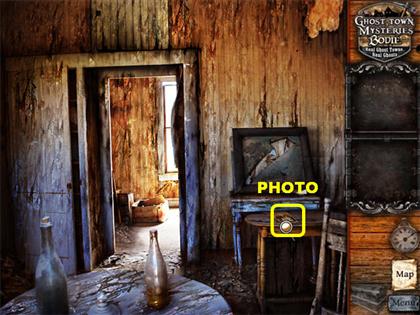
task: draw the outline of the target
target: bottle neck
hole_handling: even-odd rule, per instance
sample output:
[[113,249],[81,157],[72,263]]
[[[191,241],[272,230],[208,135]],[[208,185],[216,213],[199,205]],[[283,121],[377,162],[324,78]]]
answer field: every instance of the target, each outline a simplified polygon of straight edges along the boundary
[[54,248],[54,246],[52,236],[52,230],[51,226],[49,227],[42,227],[41,230],[41,240],[42,252],[45,253],[49,254],[53,252]]
[[151,234],[150,237],[150,247],[148,248],[153,248],[153,250],[158,251],[160,251],[158,240],[157,234]]
[[150,238],[150,244],[153,245],[157,245],[158,243],[157,237],[153,235],[151,235]]

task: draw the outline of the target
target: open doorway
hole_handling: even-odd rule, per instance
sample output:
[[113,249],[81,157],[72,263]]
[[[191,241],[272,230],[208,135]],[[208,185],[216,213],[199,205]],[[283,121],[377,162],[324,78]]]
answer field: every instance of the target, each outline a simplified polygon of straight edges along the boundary
[[[80,183],[80,207],[82,222],[83,270],[90,270],[114,254],[128,249],[122,246],[118,226],[124,224],[131,227],[135,224],[144,224],[133,220],[133,215],[138,213],[135,208],[160,205],[151,203],[150,199],[158,198],[161,193],[170,207],[168,221],[172,210],[179,207],[179,224],[177,224],[176,235],[168,230],[172,244],[176,243],[180,249],[182,261],[188,264],[198,262],[200,257],[200,185],[199,162],[198,87],[197,51],[193,50],[184,51],[127,53],[116,56],[112,54],[101,54],[97,56],[94,63],[90,58],[91,67],[77,69],[78,112],[79,164],[80,178],[85,178]],[[165,117],[165,99],[173,98],[176,93],[173,120],[167,108]],[[152,107],[138,106],[140,94],[144,100],[149,98]],[[129,253],[135,252],[145,259],[145,253],[134,244]],[[153,228],[166,227],[158,222],[143,222]],[[172,142],[168,139],[174,125],[175,135],[175,145],[171,148]],[[146,248],[150,237],[142,238],[140,232],[140,240]],[[135,133],[130,128],[144,126]],[[123,62],[117,58],[126,56],[128,61]],[[121,175],[117,176],[113,170],[118,168]],[[124,186],[124,181],[129,182],[131,186]],[[140,140],[145,140],[146,149]],[[121,133],[115,135],[115,128]],[[136,244],[137,237],[131,240]],[[111,97],[115,103],[111,106]],[[177,255],[179,260],[179,249]]]
[[178,87],[176,69],[150,68],[120,73],[114,71],[106,73],[110,106],[112,171],[114,187],[114,202],[116,253],[137,256],[146,256],[149,243],[149,229],[158,229],[160,246],[163,253],[173,258],[180,256],[179,184],[176,151],[183,154],[183,150],[176,147],[176,137],[183,137],[175,129],[174,116],[176,103],[183,108],[182,98],[176,102]]
[[[180,261],[181,234],[180,227],[186,220],[180,220],[179,201],[179,180],[176,153],[182,157],[184,153],[183,141],[176,141],[184,137],[184,130],[175,128],[176,124],[172,116],[181,121],[178,125],[183,125],[184,101],[182,93],[177,93],[183,68],[175,66],[153,66],[95,69],[94,76],[97,85],[98,98],[93,104],[99,104],[99,142],[104,143],[105,151],[99,154],[102,160],[107,153],[109,157],[109,163],[96,163],[109,168],[108,172],[112,180],[114,253],[123,254],[145,258],[148,248],[150,229],[158,229],[161,249],[164,253]],[[109,143],[102,138],[109,136]]]

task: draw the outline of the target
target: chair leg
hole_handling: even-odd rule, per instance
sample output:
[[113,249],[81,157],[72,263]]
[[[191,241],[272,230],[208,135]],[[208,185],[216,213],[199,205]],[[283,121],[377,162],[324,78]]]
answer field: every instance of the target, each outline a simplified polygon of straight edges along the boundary
[[326,250],[325,252],[327,234],[328,222],[329,211],[330,205],[330,200],[326,197],[324,203],[324,208],[322,228],[320,244],[320,250],[318,258],[318,268],[316,281],[315,296],[312,303],[311,308],[310,315],[317,314],[322,299],[322,295],[324,288],[325,262],[326,256]]
[[340,252],[339,267],[339,271],[337,283],[337,297],[336,312],[339,312],[341,301],[341,285],[342,281],[343,265],[343,252]]
[[341,312],[342,313],[344,314],[346,308],[347,296],[347,274],[346,269],[348,268],[344,268],[345,272],[344,273],[344,277],[343,294],[343,300]]

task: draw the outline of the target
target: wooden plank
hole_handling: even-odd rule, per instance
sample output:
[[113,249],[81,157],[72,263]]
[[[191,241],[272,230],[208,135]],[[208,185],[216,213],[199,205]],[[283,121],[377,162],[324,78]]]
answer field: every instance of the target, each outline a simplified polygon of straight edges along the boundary
[[[350,266],[349,269],[350,278],[352,283],[381,283],[391,285],[391,266]],[[420,272],[420,266],[417,271]]]
[[[183,67],[184,106],[184,122],[185,154],[186,202],[186,229],[189,231],[187,239],[187,261],[190,263],[195,263],[199,261],[200,257],[200,179],[199,146],[199,121],[197,88],[198,70],[197,58],[193,62]],[[191,52],[191,59],[198,56]]]
[[142,34],[141,27],[141,17],[140,4],[140,0],[133,0],[133,7],[132,5],[133,13],[133,37],[134,35],[133,49],[135,49],[140,50],[142,46],[141,43],[141,38]]
[[[350,251],[350,266],[386,266],[391,267],[391,263],[393,259],[402,259],[403,257],[402,255],[394,250],[388,249],[359,249]],[[412,253],[408,254],[404,257],[415,258],[420,260],[420,252],[417,252]]]
[[[391,233],[395,229],[396,225],[400,222],[401,218],[398,216],[377,216],[373,217],[349,217],[349,230],[353,233]],[[418,229],[420,229],[420,216],[410,217],[409,221],[412,225]]]
[[131,1],[119,0],[114,0],[115,3],[116,1],[116,12],[117,18],[116,25],[117,29],[116,31],[117,39],[116,48],[119,50],[123,50],[127,49],[127,38],[126,36],[129,28],[130,28],[127,22],[127,17],[126,4],[130,2]]
[[90,256],[91,266],[94,267],[100,263],[104,258],[103,224],[101,198],[101,176],[99,150],[99,111],[97,91],[98,81],[96,74],[92,71],[85,70],[84,76],[86,91],[85,89],[86,101],[86,132],[87,160],[85,160],[88,173],[86,179],[87,189],[88,197],[87,195],[89,213],[88,214],[90,239]]
[[99,23],[97,13],[98,15],[99,8],[98,8],[100,0],[92,0],[91,3],[90,13],[91,17],[91,24],[92,22],[91,29],[91,48],[95,51],[96,51],[101,48],[99,44],[103,41],[99,41],[99,37],[100,29],[98,23]]
[[333,250],[339,251],[342,252],[346,252],[347,243],[346,238],[345,236],[328,233],[327,236],[328,247]]
[[111,44],[113,16],[112,9],[112,5],[110,4],[114,1],[100,0],[104,2],[102,2],[102,9],[101,13],[102,25],[103,49],[106,50],[110,50],[112,46]]
[[145,0],[140,0],[140,12],[141,20],[140,18],[141,40],[141,48],[144,50],[149,49],[149,44],[150,26],[149,28],[150,23],[149,21],[152,17],[148,15],[148,9],[149,1]]
[[373,249],[371,248],[380,249],[392,249],[389,239],[391,234],[389,233],[358,233],[351,232],[349,235],[349,245],[351,250],[353,249],[357,250],[358,249]]
[[84,72],[82,68],[77,68],[76,71],[77,106],[78,138],[79,165],[80,183],[80,199],[82,214],[82,228],[83,250],[84,271],[90,271],[93,267],[91,257],[91,246],[89,222],[89,215],[90,211],[89,206],[89,187],[88,164],[87,165],[88,158],[87,149],[88,151],[87,140],[87,119],[86,115],[87,109],[86,110],[85,76]]
[[159,49],[168,49],[169,45],[169,21],[168,16],[169,12],[168,3],[169,0],[159,0],[156,7],[157,8],[159,28]]
[[106,17],[108,18],[107,23],[109,23],[110,27],[110,29],[109,48],[112,50],[117,50],[118,44],[118,0],[112,0],[114,1],[109,1],[109,15]]
[[129,0],[131,1],[124,1],[125,5],[125,9],[124,7],[126,18],[126,24],[125,32],[126,42],[124,48],[128,50],[132,50],[136,49],[134,37],[135,37],[134,24],[135,19],[133,19],[133,9],[134,0]]
[[114,212],[112,169],[111,150],[112,146],[111,141],[110,110],[109,80],[103,77],[99,79],[99,101],[100,129],[99,155],[100,157],[101,183],[102,193],[101,199],[103,222],[104,229],[105,251],[106,256],[110,255],[114,253],[115,245]]

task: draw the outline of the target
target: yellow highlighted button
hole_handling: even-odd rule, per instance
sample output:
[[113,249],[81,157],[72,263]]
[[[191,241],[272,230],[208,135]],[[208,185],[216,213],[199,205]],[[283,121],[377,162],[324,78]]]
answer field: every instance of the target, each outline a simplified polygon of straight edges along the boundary
[[[270,231],[273,237],[285,237],[294,238],[303,237],[306,232],[306,208],[302,204],[294,203],[278,203],[280,204],[275,204],[271,207],[270,212]],[[275,230],[275,210],[278,208],[297,208],[301,209],[302,213],[302,218],[301,233],[290,233],[293,227],[292,225],[288,226],[286,221],[283,221],[280,225],[280,230],[284,233],[277,233]]]

